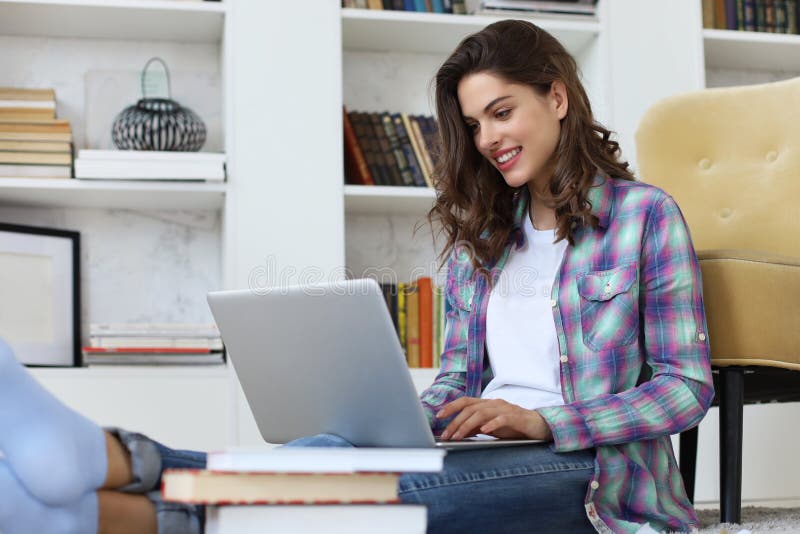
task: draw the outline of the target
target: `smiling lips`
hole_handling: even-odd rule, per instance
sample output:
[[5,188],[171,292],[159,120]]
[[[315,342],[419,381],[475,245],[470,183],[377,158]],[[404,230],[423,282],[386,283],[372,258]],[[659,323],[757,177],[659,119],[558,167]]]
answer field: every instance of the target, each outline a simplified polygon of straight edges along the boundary
[[502,171],[507,170],[515,164],[522,150],[520,146],[510,149],[498,151],[492,154],[492,156],[498,164],[498,168]]

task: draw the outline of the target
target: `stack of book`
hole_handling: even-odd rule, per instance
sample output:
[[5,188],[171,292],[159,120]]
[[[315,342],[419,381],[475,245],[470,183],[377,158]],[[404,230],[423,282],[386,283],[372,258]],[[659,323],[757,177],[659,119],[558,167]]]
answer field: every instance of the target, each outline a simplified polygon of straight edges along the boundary
[[220,182],[225,180],[225,154],[217,153],[154,151],[112,150],[86,150],[80,150],[75,161],[75,177],[81,179],[159,180],[213,181]]
[[440,364],[440,355],[444,348],[445,334],[445,301],[442,288],[435,285],[430,277],[423,276],[410,283],[380,283],[381,288],[409,367],[414,368],[438,368]]
[[775,33],[796,34],[800,31],[800,2],[796,0],[703,0],[703,27],[711,29],[721,29]]
[[56,103],[55,90],[49,89],[0,88],[0,177],[70,178],[72,174],[72,133],[69,121],[56,119]]
[[400,504],[397,483],[400,472],[438,472],[442,470],[445,451],[434,449],[315,448],[278,448],[270,450],[237,450],[209,453],[206,470],[171,469],[165,471],[162,481],[162,496],[165,501],[206,505],[206,532],[213,534],[263,532],[267,529],[270,533],[307,532],[367,533],[424,533],[427,525],[426,511],[423,506]]
[[348,112],[345,108],[343,114],[344,131],[345,179],[346,184],[363,185],[380,185],[430,187],[434,187],[433,174],[436,161],[437,125],[432,117],[402,113],[376,112]]
[[476,14],[498,14],[507,16],[514,14],[525,15],[540,14],[545,15],[592,16],[596,15],[596,6],[597,0],[482,0]]
[[347,8],[355,8],[375,10],[387,10],[417,12],[461,14],[466,14],[466,9],[465,0],[343,0],[341,6]]
[[83,348],[84,365],[182,365],[219,364],[225,362],[224,347],[216,325],[198,324],[91,324],[89,344]]

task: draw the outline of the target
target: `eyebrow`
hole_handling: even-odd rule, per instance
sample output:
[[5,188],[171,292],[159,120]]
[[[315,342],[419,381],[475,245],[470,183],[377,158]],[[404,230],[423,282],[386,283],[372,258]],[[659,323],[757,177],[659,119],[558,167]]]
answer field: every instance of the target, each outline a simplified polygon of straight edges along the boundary
[[[503,96],[496,98],[490,102],[484,107],[483,112],[487,112],[490,108],[499,102],[508,98],[510,98],[514,95],[505,95],[507,96]],[[466,119],[470,119],[473,118],[465,115],[464,115],[463,118]]]

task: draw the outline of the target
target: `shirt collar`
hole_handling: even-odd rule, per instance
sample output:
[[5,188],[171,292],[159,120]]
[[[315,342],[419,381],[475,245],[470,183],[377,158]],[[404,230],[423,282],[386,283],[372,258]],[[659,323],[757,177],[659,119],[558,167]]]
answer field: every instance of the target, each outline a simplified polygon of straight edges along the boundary
[[[600,227],[607,228],[609,223],[613,201],[613,185],[610,179],[599,174],[594,177],[593,184],[586,195],[590,205],[590,212],[598,218]],[[515,248],[521,247],[525,242],[523,225],[524,217],[528,216],[528,209],[530,197],[529,189],[525,186],[517,190],[514,196],[513,223],[510,241],[514,243]]]

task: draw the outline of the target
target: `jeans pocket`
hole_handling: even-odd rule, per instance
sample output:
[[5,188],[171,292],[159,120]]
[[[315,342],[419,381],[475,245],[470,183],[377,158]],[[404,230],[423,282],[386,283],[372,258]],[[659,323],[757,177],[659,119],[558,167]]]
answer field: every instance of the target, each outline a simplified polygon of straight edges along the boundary
[[607,270],[586,272],[579,275],[577,281],[580,303],[581,328],[584,344],[594,351],[603,351],[631,344],[637,337],[639,324],[637,300],[638,289],[636,285],[638,270],[634,263]]

